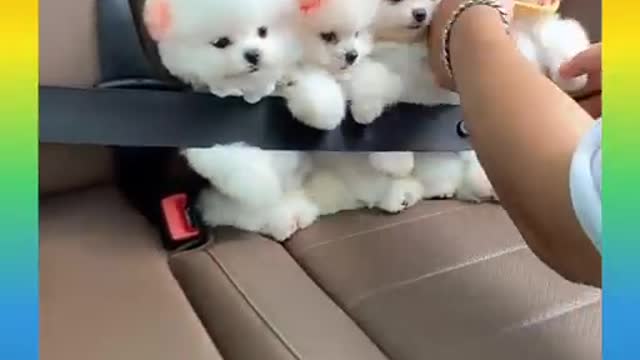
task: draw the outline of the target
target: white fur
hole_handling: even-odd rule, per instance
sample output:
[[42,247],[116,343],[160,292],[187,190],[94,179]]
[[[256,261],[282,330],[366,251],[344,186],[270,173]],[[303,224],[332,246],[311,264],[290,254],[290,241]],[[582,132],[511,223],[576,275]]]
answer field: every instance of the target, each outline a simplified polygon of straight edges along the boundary
[[287,239],[295,231],[309,226],[318,217],[318,212],[314,204],[303,195],[302,187],[311,169],[311,163],[308,155],[300,152],[282,151],[266,151],[242,144],[234,144],[200,149],[193,148],[184,150],[184,155],[193,169],[212,183],[213,187],[203,191],[199,200],[199,207],[208,226],[228,225],[249,231],[256,231],[280,241]]
[[313,66],[301,66],[286,76],[282,90],[282,94],[287,101],[287,106],[294,117],[306,125],[321,130],[332,130],[339,126],[346,114],[346,99],[341,87],[332,75],[327,71],[321,68]]
[[[430,71],[425,68],[427,51],[422,43],[377,42],[372,53],[370,64],[359,68],[360,72],[354,72],[350,92],[353,117],[360,123],[369,124],[381,115],[387,107],[398,102],[403,102],[427,105],[460,103],[456,95],[438,87]],[[577,22],[554,15],[550,17],[514,19],[512,32],[523,55],[545,73],[563,90],[574,91],[581,89],[586,83],[586,76],[568,80],[559,78],[558,70],[563,63],[587,48],[590,44],[586,32]],[[498,198],[474,151],[458,153],[428,153],[416,154],[414,175],[422,182],[425,198],[456,198],[467,201],[481,201]],[[406,39],[419,38],[424,27],[416,25],[411,16],[411,9],[422,5],[430,14],[438,2],[427,0],[404,0],[399,2],[384,1],[379,9],[375,26],[376,37]],[[381,159],[378,168],[390,167],[393,162]]]
[[[426,48],[420,44],[377,43],[373,49],[369,28],[375,18],[374,30],[391,32],[396,26],[410,33],[422,32],[429,21],[435,2],[430,0],[406,0],[393,4],[387,0],[327,0],[323,8],[289,23],[291,0],[239,0],[232,2],[220,0],[167,0],[173,4],[178,26],[158,44],[164,64],[175,75],[197,87],[203,87],[220,96],[241,95],[250,103],[273,93],[276,83],[284,84],[281,92],[294,115],[309,126],[327,130],[336,128],[344,116],[346,99],[352,100],[352,112],[359,123],[370,123],[390,105],[401,102],[431,105],[445,103],[456,104],[460,101],[455,94],[438,88],[432,76],[425,68]],[[210,180],[214,188],[205,190],[198,202],[206,221],[210,226],[228,225],[265,234],[277,240],[287,239],[296,231],[310,225],[318,216],[356,208],[378,208],[393,213],[404,210],[423,198],[454,196],[462,200],[479,201],[495,198],[495,194],[474,152],[417,154],[402,152],[378,153],[329,153],[269,152],[241,144],[203,149],[186,149],[184,155],[195,170]],[[548,20],[520,26],[519,46],[528,57],[556,81],[559,64],[576,54],[583,45],[574,23]],[[247,49],[258,49],[263,56],[259,72],[252,72],[243,55]],[[235,41],[226,49],[213,48],[209,43],[226,36]],[[416,25],[413,10],[422,6],[428,11],[425,20]],[[563,29],[574,35],[556,38],[550,35]],[[270,29],[266,38],[257,35],[257,30],[264,26]],[[358,57],[347,62],[347,54],[356,52]],[[577,88],[576,82],[560,86]],[[568,46],[571,39],[577,40],[575,46]],[[295,36],[290,32],[295,25]]]
[[513,30],[517,37],[520,51],[544,72],[563,90],[570,92],[577,91],[583,88],[587,82],[587,76],[583,75],[572,79],[564,79],[559,76],[559,69],[561,65],[589,47],[590,41],[585,29],[576,21],[572,19],[563,19],[558,14],[536,18],[524,17],[520,19],[515,19],[512,26]]
[[[166,0],[170,6],[172,25],[168,32],[157,39],[162,62],[172,74],[192,85],[197,90],[209,91],[219,96],[242,96],[252,104],[273,93],[277,82],[301,59],[301,53],[293,29],[297,13],[297,0]],[[240,143],[202,148],[185,149],[181,152],[195,171],[210,181],[212,187],[202,193],[199,203],[206,222],[211,226],[232,225],[250,231],[258,231],[282,241],[295,230],[309,225],[316,217],[315,207],[301,193],[302,184],[311,169],[309,157],[301,152],[267,151]],[[260,54],[258,65],[252,65],[245,57],[246,52],[254,50]],[[222,38],[228,38],[231,44],[222,49],[212,44]]]
[[[383,0],[379,6],[374,25],[375,32],[380,35],[391,36],[399,36],[402,38],[414,38],[423,35],[430,21],[439,1],[435,0],[401,0],[397,1],[387,0]],[[424,19],[415,15],[423,12],[425,15]]]
[[312,154],[313,164],[313,172],[305,187],[307,194],[317,205],[321,215],[329,215],[340,211],[364,208],[378,208],[390,213],[396,213],[415,205],[422,197],[422,186],[416,179],[410,176],[402,177],[392,177],[381,172],[371,166],[368,153],[344,153],[318,152]]
[[290,110],[296,118],[306,125],[323,130],[334,130],[344,119],[346,111],[346,99],[341,83],[370,51],[372,42],[368,29],[375,15],[378,0],[325,0],[320,7],[310,13],[298,12],[296,33],[302,48],[302,64],[292,69],[283,82],[286,84],[281,93],[286,98]]
[[[376,14],[378,5],[381,0],[324,0],[321,7],[309,14],[303,14],[300,18],[299,33],[304,49],[304,63],[321,67],[338,76],[344,73],[348,73],[351,69],[355,65],[371,51],[372,39],[369,30]],[[352,62],[347,61],[347,55],[350,53],[357,55],[356,59]]]
[[214,146],[210,148],[192,148],[183,150],[183,154],[193,169],[202,176],[210,181],[219,191],[232,198],[255,207],[270,206],[281,200],[286,193],[300,188],[306,176],[311,169],[308,156],[302,152],[279,151],[265,151],[258,148],[242,144]]
[[318,209],[314,203],[310,201],[302,191],[294,191],[287,193],[285,197],[276,203],[266,206],[251,206],[224,195],[212,189],[205,189],[198,200],[198,207],[202,214],[205,222],[210,226],[231,226],[248,231],[252,231],[269,236],[278,241],[283,241],[287,239],[297,231],[306,228],[314,222],[318,215]]
[[459,105],[459,95],[438,86],[433,75],[425,65],[427,54],[427,48],[421,44],[409,44],[385,42],[381,42],[376,44],[368,63],[354,71],[350,84],[351,110],[356,122],[363,124],[370,124],[381,115],[387,108],[400,102],[424,105],[429,106],[445,104]]
[[478,202],[498,199],[474,151],[464,151],[462,152],[440,152],[416,153],[415,176],[423,186],[425,199],[446,198],[455,198],[463,201]]
[[[369,124],[382,115],[388,107],[400,102],[428,105],[441,104],[459,104],[459,97],[454,93],[442,89],[437,86],[433,77],[424,65],[427,53],[425,45],[385,42],[378,42],[374,46],[368,58],[363,60],[352,72],[351,76],[345,84],[346,91],[351,101],[351,113],[355,121],[361,124]],[[373,27],[377,37],[384,33],[405,34],[412,36],[425,31],[437,3],[431,0],[404,0],[397,2],[383,0],[379,5]],[[395,176],[405,176],[413,170],[413,155],[407,152],[401,153],[380,153],[370,155],[370,161],[373,167],[384,173]],[[416,19],[415,13],[422,13],[425,17]]]
[[[166,35],[156,41],[163,64],[172,74],[191,84],[198,89],[205,89],[220,97],[231,96],[243,96],[249,103],[255,103],[275,90],[276,83],[287,69],[299,60],[300,50],[290,27],[297,9],[295,0],[236,0],[232,1],[214,0],[163,0],[169,2],[172,21],[171,28]],[[253,64],[247,60],[246,54],[251,52],[259,54],[259,63]],[[218,40],[227,38],[231,44],[224,48],[213,46]],[[261,34],[260,28],[266,29],[266,34]]]
[[410,176],[414,168],[414,157],[412,152],[376,152],[369,154],[369,162],[373,168],[382,173],[394,177],[403,177]]
[[[372,63],[367,60],[372,48],[372,38],[369,29],[376,17],[379,0],[327,0],[315,12],[301,16],[300,33],[304,49],[305,72],[299,73],[287,95],[290,109],[303,122],[317,128],[329,129],[339,125],[331,121],[330,126],[318,126],[318,121],[311,122],[307,119],[337,119],[339,116],[326,116],[329,111],[344,118],[343,107],[337,108],[338,81],[345,92],[340,92],[344,104],[352,89],[351,77],[362,68],[368,68]],[[394,181],[392,177],[399,178],[408,177],[413,169],[413,154],[390,152],[365,154],[334,154],[320,153],[314,154],[314,172],[309,186],[316,200],[322,203],[323,214],[360,207],[379,207],[390,212],[396,212],[416,203],[410,195],[419,192],[414,185],[404,185],[403,181]],[[403,186],[412,188],[407,190],[409,201],[404,201],[405,191],[397,190],[392,200],[392,195],[380,195],[394,192],[391,189],[403,189]],[[375,69],[371,69],[372,81],[379,76]],[[327,75],[333,76],[336,82],[328,81]],[[348,61],[350,53],[358,56]]]
[[[372,50],[369,63],[358,68],[352,76],[350,87],[351,111],[356,122],[363,124],[370,124],[381,115],[389,107],[399,102],[426,105],[459,104],[458,94],[440,88],[426,65],[427,51],[424,41],[417,43],[378,41]],[[378,9],[374,26],[376,38],[390,38],[409,39],[424,36],[438,2],[434,0],[403,0],[399,1],[383,0]],[[424,18],[416,19],[416,12],[424,14]]]

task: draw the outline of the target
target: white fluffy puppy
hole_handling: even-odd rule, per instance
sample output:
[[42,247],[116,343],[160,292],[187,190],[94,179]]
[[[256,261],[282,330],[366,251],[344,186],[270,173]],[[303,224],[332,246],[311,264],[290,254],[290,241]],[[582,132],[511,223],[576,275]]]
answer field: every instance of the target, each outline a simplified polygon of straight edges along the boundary
[[[333,95],[337,89],[348,90],[352,72],[366,61],[372,47],[372,38],[369,30],[375,18],[380,0],[323,0],[314,3],[314,7],[305,9],[300,15],[299,34],[302,43],[305,68],[287,89],[290,108],[295,108],[294,113],[319,114],[318,110],[331,108],[324,99],[337,99]],[[367,207],[375,207],[394,213],[413,205],[421,198],[421,185],[416,180],[409,177],[413,166],[413,157],[406,157],[406,161],[394,162],[387,168],[380,159],[396,153],[342,153],[316,152],[311,154],[313,161],[313,172],[306,188],[308,194],[320,208],[320,214],[330,214],[343,210]],[[334,79],[330,85],[327,81],[327,75]],[[325,86],[319,86],[319,82],[324,82]],[[342,102],[341,110],[347,102]]]
[[150,35],[156,41],[163,64],[175,76],[191,84],[194,88],[207,90],[220,97],[233,96],[243,96],[249,103],[255,103],[275,90],[276,82],[280,80],[286,69],[299,60],[300,52],[292,32],[291,21],[296,18],[297,4],[295,0],[239,0],[235,1],[213,0],[146,0],[144,11],[144,19]]
[[576,20],[564,18],[557,14],[547,15],[532,15],[524,14],[513,19],[511,30],[516,39],[520,51],[556,84],[560,89],[570,92],[581,90],[587,84],[587,74],[571,79],[565,79],[560,76],[559,71],[561,65],[589,47],[590,43],[589,37],[583,26]]
[[[317,128],[330,129],[338,125],[344,117],[346,100],[351,97],[352,85],[352,76],[362,66],[367,66],[373,43],[371,29],[378,14],[378,7],[382,4],[382,0],[324,0],[316,2],[314,7],[301,11],[299,21],[299,34],[303,48],[303,60],[306,65],[305,71],[298,73],[286,91],[290,109],[304,123]],[[393,152],[370,153],[369,163],[375,169],[385,174],[399,177],[408,176],[413,168],[413,157],[409,154]],[[369,73],[375,77],[379,74]]]
[[[424,70],[424,62],[427,52],[423,43],[413,41],[424,35],[437,2],[433,0],[383,0],[379,5],[373,25],[373,34],[376,39],[387,39],[375,43],[369,58],[364,60],[361,65],[354,70],[351,79],[346,85],[351,102],[351,112],[356,122],[363,124],[370,124],[382,114],[387,107],[400,102],[429,105],[440,104],[459,104],[459,98],[456,94],[438,87],[430,73]],[[413,154],[406,152],[371,153],[370,160],[374,167],[388,174],[396,176],[406,176],[413,170],[414,162]]]
[[350,84],[351,110],[354,120],[362,124],[370,124],[382,114],[386,108],[400,102],[427,105],[450,104],[459,105],[459,95],[439,87],[431,73],[425,70],[425,61],[427,54],[424,37],[433,12],[438,3],[434,0],[383,0],[378,10],[374,27],[376,42],[368,61],[355,71]]
[[192,168],[201,175],[211,180],[217,187],[204,190],[198,200],[198,206],[206,223],[211,226],[234,226],[241,229],[258,232],[280,241],[286,240],[296,231],[312,224],[318,216],[318,207],[303,193],[302,186],[312,168],[307,154],[287,151],[266,151],[240,144],[227,146],[219,146],[208,149],[185,149],[185,154]]
[[317,1],[299,0],[300,5],[296,23],[298,40],[302,48],[302,64],[294,69],[285,77],[282,95],[286,98],[290,110],[295,117],[306,125],[323,130],[333,130],[345,119],[347,98],[340,83],[350,76],[352,69],[370,52],[372,41],[368,29],[375,15],[378,0],[323,0]]
[[183,152],[191,167],[202,176],[210,180],[214,187],[203,191],[197,203],[206,223],[211,226],[234,226],[245,230],[259,232],[280,241],[287,239],[296,231],[312,224],[318,216],[317,206],[302,192],[303,184],[311,170],[311,163],[307,153],[284,151],[267,151],[241,144],[233,144],[202,149],[187,149]]
[[[197,90],[210,91],[219,96],[240,95],[250,102],[255,102],[270,94],[283,73],[297,61],[296,42],[291,35],[290,16],[294,18],[297,7],[295,0],[148,0],[145,5],[145,21],[150,34],[157,43],[162,62],[173,75],[193,85]],[[310,161],[306,155],[298,152],[269,152],[243,144],[234,144],[203,148],[186,149],[181,152],[195,171],[210,181],[213,188],[204,192],[199,200],[199,206],[207,223],[212,226],[231,225],[247,230],[262,232],[282,241],[300,227],[309,225],[315,217],[314,205],[303,196],[293,195],[300,191],[303,181],[310,169]]]
[[[378,118],[388,106],[401,102],[425,105],[449,104],[456,105],[460,103],[458,95],[439,87],[433,76],[425,67],[427,52],[424,40],[432,15],[439,1],[435,0],[384,0],[378,10],[374,27],[375,35],[378,40],[371,55],[371,61],[361,67],[354,74],[352,84],[352,113],[357,122],[368,124]],[[413,161],[413,176],[421,182],[424,198],[455,198],[468,201],[481,201],[496,198],[493,189],[473,151],[457,152],[404,153],[386,154],[375,159],[378,167],[382,169]]]

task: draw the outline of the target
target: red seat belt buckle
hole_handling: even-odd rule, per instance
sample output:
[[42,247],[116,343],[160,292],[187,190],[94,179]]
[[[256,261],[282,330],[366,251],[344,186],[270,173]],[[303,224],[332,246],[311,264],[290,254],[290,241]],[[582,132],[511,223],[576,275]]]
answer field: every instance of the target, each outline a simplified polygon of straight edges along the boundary
[[200,237],[200,229],[193,223],[188,210],[188,196],[182,193],[169,196],[163,199],[161,203],[162,208],[169,235],[172,241],[177,242],[184,242],[193,240]]

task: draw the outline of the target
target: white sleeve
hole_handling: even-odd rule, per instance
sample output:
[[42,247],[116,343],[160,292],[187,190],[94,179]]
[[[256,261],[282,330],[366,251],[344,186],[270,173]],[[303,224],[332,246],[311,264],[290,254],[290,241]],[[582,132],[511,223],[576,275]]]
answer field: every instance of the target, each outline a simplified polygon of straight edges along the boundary
[[578,219],[581,225],[600,253],[602,249],[601,188],[601,178],[602,166],[601,153],[602,131],[602,119],[598,119],[595,125],[585,136],[581,141],[573,157],[570,170],[570,190],[573,206]]

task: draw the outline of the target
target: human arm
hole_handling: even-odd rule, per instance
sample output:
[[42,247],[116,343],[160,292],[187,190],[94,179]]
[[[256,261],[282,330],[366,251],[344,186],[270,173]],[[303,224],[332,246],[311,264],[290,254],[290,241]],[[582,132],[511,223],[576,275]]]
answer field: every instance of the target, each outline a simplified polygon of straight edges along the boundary
[[[571,98],[554,85],[520,54],[511,37],[506,34],[497,11],[487,6],[474,6],[461,15],[451,31],[450,50],[452,67],[455,78],[455,89],[461,95],[463,111],[473,145],[503,205],[530,247],[545,263],[570,280],[597,286],[601,285],[601,257],[581,227],[573,207],[569,185],[570,167],[574,153],[581,139],[593,125],[593,119]],[[446,78],[440,56],[442,31],[454,9],[462,0],[444,0],[434,16],[430,38],[431,67],[444,85],[454,89],[453,82]]]

